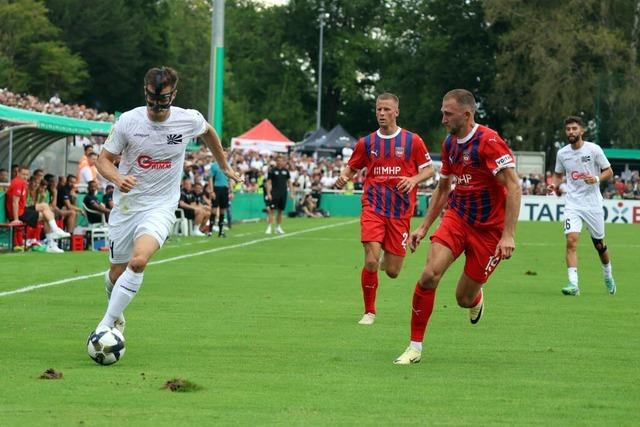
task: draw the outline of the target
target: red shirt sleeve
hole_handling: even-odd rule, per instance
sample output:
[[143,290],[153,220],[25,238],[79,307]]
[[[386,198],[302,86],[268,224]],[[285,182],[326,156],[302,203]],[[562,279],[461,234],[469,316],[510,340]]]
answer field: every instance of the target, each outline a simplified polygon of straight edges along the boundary
[[365,149],[364,139],[360,138],[354,147],[354,151],[352,155],[349,160],[348,165],[351,169],[355,170],[359,170],[367,166],[368,162],[368,158]]
[[432,164],[432,160],[428,152],[426,145],[420,136],[414,134],[415,139],[413,148],[411,153],[416,166],[419,170]]
[[495,175],[503,169],[508,168],[515,168],[515,157],[506,143],[497,133],[489,133],[484,139],[482,146],[482,151],[485,167]]
[[446,139],[445,139],[442,144],[441,151],[441,166],[439,174],[446,177],[450,175],[451,173],[451,166],[449,162],[449,158],[448,153],[446,149]]

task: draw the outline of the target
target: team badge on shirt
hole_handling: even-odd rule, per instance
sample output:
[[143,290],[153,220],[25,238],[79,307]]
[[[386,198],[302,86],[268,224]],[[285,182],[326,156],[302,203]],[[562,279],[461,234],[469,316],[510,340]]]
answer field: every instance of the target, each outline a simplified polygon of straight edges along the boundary
[[181,143],[182,143],[182,134],[171,134],[167,135],[167,144],[170,145],[177,145]]
[[462,159],[464,164],[468,164],[470,161],[471,160],[470,155],[468,151],[464,151],[466,152],[463,152]]
[[400,147],[402,146],[398,147],[395,147],[395,156],[398,157],[404,157],[404,147]]

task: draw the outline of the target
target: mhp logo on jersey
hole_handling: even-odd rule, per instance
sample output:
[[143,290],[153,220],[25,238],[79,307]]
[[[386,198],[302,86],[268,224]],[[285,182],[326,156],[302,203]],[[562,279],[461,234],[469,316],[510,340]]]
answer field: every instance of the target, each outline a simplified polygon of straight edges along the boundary
[[167,136],[167,144],[172,145],[177,145],[181,143],[182,143],[182,135],[180,134],[170,134],[168,135]]

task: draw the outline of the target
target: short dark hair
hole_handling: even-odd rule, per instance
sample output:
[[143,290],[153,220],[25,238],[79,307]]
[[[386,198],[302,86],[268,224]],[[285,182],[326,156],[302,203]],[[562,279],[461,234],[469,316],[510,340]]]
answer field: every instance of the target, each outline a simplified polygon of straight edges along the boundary
[[87,158],[92,157],[98,157],[98,154],[94,152],[90,153],[87,156]]
[[575,123],[584,128],[584,123],[581,117],[573,115],[569,115],[571,116],[566,117],[564,121],[564,126],[569,125],[567,124]]
[[88,144],[86,145],[84,145],[83,148],[84,152],[86,153],[88,149],[89,149],[93,150],[93,146]]
[[450,98],[453,98],[460,106],[467,107],[471,109],[474,113],[476,109],[476,101],[474,95],[469,91],[465,89],[454,89],[444,94],[443,100]]
[[377,96],[376,100],[391,100],[395,102],[398,107],[399,105],[399,100],[398,96],[392,93],[388,92],[383,92]]
[[169,67],[162,66],[161,68],[156,67],[149,69],[145,75],[144,79],[144,83],[145,87],[148,85],[156,86],[156,81],[158,74],[160,77],[160,83],[162,87],[169,86],[172,88],[176,88],[179,78],[177,72],[173,69]]

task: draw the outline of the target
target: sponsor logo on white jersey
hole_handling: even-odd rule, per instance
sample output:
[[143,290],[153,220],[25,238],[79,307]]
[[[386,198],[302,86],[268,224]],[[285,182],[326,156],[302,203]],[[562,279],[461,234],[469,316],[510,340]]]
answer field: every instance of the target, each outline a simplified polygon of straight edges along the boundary
[[145,155],[140,155],[137,159],[137,164],[143,169],[168,169],[172,167],[172,162],[170,159],[158,160],[153,159],[149,156]]
[[576,171],[572,171],[570,175],[573,180],[583,180],[588,177],[590,176],[590,174],[585,172]]

